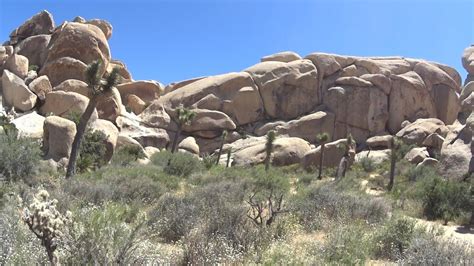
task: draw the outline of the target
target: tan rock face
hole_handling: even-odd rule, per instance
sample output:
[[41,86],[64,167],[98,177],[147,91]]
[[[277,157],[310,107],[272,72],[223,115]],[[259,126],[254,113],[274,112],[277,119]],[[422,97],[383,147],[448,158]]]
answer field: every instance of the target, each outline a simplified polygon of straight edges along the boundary
[[200,153],[199,147],[194,137],[185,137],[178,145],[178,149],[184,150],[193,154],[199,155]]
[[31,91],[36,94],[38,98],[41,102],[45,100],[45,95],[52,91],[52,87],[50,82],[47,76],[40,76],[32,81],[28,86]]
[[85,81],[85,72],[87,68],[87,65],[79,60],[69,57],[63,57],[53,61],[47,61],[38,74],[43,75],[47,75],[53,87],[58,85],[66,80],[73,79]]
[[120,130],[120,135],[125,135],[133,139],[139,143],[142,147],[150,146],[162,149],[167,147],[170,141],[170,137],[167,131],[163,129],[159,128],[150,128],[143,125],[140,120],[125,116],[119,116],[116,121],[116,123]]
[[[341,159],[344,155],[346,150],[345,145],[347,143],[347,139],[341,139],[336,141],[325,144],[324,154],[323,161],[323,167],[337,167]],[[321,154],[321,146],[319,146],[315,149],[313,149],[304,154],[304,156],[301,161],[302,166],[306,169],[315,169],[319,167],[319,163]]]
[[[290,165],[300,162],[306,152],[310,151],[310,146],[308,142],[299,138],[287,137],[280,137],[275,140],[271,161],[273,165],[278,166]],[[233,160],[232,165],[254,165],[263,163],[266,157],[264,137],[263,137],[258,145],[251,145],[245,148],[239,150],[233,154]],[[236,151],[236,148],[231,149]]]
[[80,94],[84,96],[89,97],[90,91],[88,84],[83,81],[74,79],[69,79],[62,82],[58,85],[54,87],[54,91],[58,91],[73,92]]
[[213,110],[222,112],[231,117],[235,124],[240,125],[257,121],[263,117],[263,105],[257,88],[249,74],[243,73],[232,73],[200,79],[187,85],[174,90],[161,97],[158,104],[171,106],[169,108],[176,108],[180,103],[186,107],[190,107]]
[[375,149],[375,150],[380,149],[387,149],[391,148],[391,142],[393,138],[393,136],[389,135],[384,135],[382,136],[375,136],[368,139],[366,141],[367,146],[372,150]]
[[462,58],[462,62],[463,66],[469,74],[474,74],[474,45],[470,45],[472,46],[466,48],[463,53]]
[[25,39],[31,36],[43,34],[50,34],[53,30],[55,26],[54,21],[52,16],[49,12],[44,10],[30,18],[26,22],[16,29],[10,34],[10,43],[13,45],[24,39]]
[[137,96],[145,102],[149,103],[159,98],[161,93],[162,93],[163,89],[158,82],[154,81],[135,81],[131,82],[125,83],[117,85],[118,92],[119,91],[122,98],[122,102],[127,106],[127,98],[129,94],[133,94]]
[[16,54],[12,54],[14,55],[9,56],[4,65],[4,68],[8,70],[16,75],[22,79],[23,79],[27,76],[28,72],[28,68],[29,64],[28,60],[29,59],[24,56]]
[[53,160],[58,161],[63,157],[69,158],[72,146],[73,141],[76,133],[76,127],[75,123],[67,119],[56,116],[50,116],[45,119],[44,125],[43,148],[48,158],[52,158]]
[[290,51],[284,51],[286,52],[281,52],[263,57],[262,57],[260,61],[262,62],[271,61],[284,62],[286,63],[303,59],[297,53]]
[[24,137],[38,139],[42,139],[43,135],[43,128],[45,117],[38,115],[35,111],[30,113],[22,116],[13,120],[12,122],[18,130],[20,137]]
[[198,136],[205,138],[213,138],[219,136],[223,130],[235,130],[236,126],[232,119],[224,113],[217,111],[210,110],[204,109],[197,109],[193,110],[196,114],[190,125],[183,125],[183,131],[196,134]]
[[121,78],[119,82],[120,83],[127,83],[132,81],[132,77],[125,64],[122,62],[121,61],[112,59],[109,64],[107,68],[107,73],[110,73],[114,68],[118,68],[119,74]]
[[312,143],[316,141],[317,135],[321,133],[327,133],[331,136],[333,135],[334,127],[334,114],[320,111],[309,115],[304,116],[298,119],[290,121],[281,125],[275,127],[275,131],[280,135],[287,135],[291,137],[296,137],[301,138]]
[[[448,134],[442,146],[439,167],[440,172],[447,178],[453,180],[462,180],[465,176],[474,172],[474,157],[473,131],[474,127],[470,128],[474,123],[472,123],[474,120],[469,121],[469,117],[465,127],[461,125],[454,128]],[[474,119],[474,113],[470,115]]]
[[308,60],[297,60],[289,63],[277,62],[272,61],[260,63],[244,70],[251,74],[259,89],[263,102],[266,114],[273,118],[291,119],[308,112],[312,110],[319,104],[318,89],[318,73],[314,65]]
[[[85,110],[89,101],[87,97],[74,92],[54,91],[47,94],[46,93],[45,102],[40,109],[40,114],[44,115],[53,114],[57,116],[65,117],[69,117],[73,114],[81,115]],[[91,122],[97,119],[97,113],[95,110],[91,118]]]
[[422,145],[424,140],[430,135],[436,133],[442,137],[446,136],[449,130],[441,120],[434,118],[427,119],[419,119],[414,122],[409,124],[398,132],[395,136],[402,138],[405,143],[410,144]]
[[47,50],[51,37],[51,35],[45,34],[37,35],[29,37],[22,41],[15,47],[15,51],[17,54],[25,56],[28,60],[30,65],[35,65],[39,67],[43,66],[44,61],[46,60]]
[[133,94],[129,94],[127,98],[127,105],[131,110],[134,113],[138,115],[139,114],[143,112],[143,109],[144,111],[146,107],[146,103],[137,96]]
[[5,105],[8,106],[13,107],[17,110],[25,112],[26,111],[33,109],[37,101],[37,96],[32,92],[28,88],[23,81],[19,77],[7,70],[4,70],[2,77],[2,81],[3,99]]
[[96,109],[97,109],[98,115],[99,118],[111,121],[111,122],[115,122],[116,118],[122,114],[125,110],[125,107],[123,106],[120,94],[116,88],[113,88],[109,91],[104,93],[99,96]]
[[110,39],[110,38],[112,34],[113,28],[111,24],[108,21],[100,19],[93,19],[86,22],[84,23],[94,25],[101,29],[101,30],[104,34],[106,38],[106,39]]

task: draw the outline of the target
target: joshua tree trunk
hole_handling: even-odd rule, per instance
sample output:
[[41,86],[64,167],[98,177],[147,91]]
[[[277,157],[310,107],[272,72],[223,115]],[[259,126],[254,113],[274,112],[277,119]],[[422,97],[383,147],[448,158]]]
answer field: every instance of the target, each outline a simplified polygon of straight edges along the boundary
[[394,183],[395,174],[396,160],[395,149],[392,144],[391,156],[391,160],[389,181],[388,188],[387,186],[388,191],[391,191],[393,187]]
[[96,107],[97,103],[97,96],[92,96],[83,114],[81,115],[79,123],[77,126],[77,130],[72,146],[66,174],[66,178],[69,178],[75,175],[76,171],[76,163],[79,153],[79,151],[88,122],[92,114]]
[[219,163],[223,148],[224,142],[225,142],[225,138],[223,138],[219,149],[216,161],[216,165],[220,164]]
[[340,162],[338,166],[336,179],[338,180],[344,177],[346,173],[348,165],[348,156],[346,155],[342,157]]
[[171,153],[175,153],[178,143],[178,139],[181,134],[182,129],[181,128],[179,125],[178,128],[175,134],[172,145],[171,152]]
[[268,171],[270,167],[271,152],[267,152],[267,155],[265,159],[265,171]]
[[227,153],[227,155],[226,168],[228,168],[230,164],[231,154],[231,149],[229,149]]
[[325,145],[323,142],[321,145],[321,153],[320,157],[319,168],[318,179],[321,180],[322,178],[322,172],[324,156],[324,151]]

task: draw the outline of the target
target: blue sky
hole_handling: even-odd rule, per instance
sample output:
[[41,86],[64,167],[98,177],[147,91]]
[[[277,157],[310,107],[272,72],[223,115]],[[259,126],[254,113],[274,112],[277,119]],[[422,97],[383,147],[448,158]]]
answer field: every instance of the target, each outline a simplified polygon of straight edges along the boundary
[[153,79],[166,83],[201,76],[212,75],[241,70],[258,62],[262,56],[280,51],[293,50],[302,55],[317,51],[362,56],[377,56],[399,55],[437,61],[455,67],[464,79],[466,74],[460,60],[463,49],[474,42],[474,0],[326,0],[322,1],[284,0],[169,0],[165,1],[139,0],[0,0],[0,42],[7,40],[10,32],[28,18],[43,9],[49,10],[53,15],[57,25],[66,20],[70,20],[79,15],[87,19],[100,18],[108,20],[114,28],[110,44],[112,56],[125,62],[135,79]]

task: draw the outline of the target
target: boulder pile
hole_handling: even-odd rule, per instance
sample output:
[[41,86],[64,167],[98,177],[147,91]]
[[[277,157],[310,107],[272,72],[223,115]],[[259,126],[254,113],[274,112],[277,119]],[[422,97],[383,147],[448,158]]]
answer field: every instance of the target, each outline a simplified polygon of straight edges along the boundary
[[[319,133],[329,133],[330,143],[326,144],[331,155],[324,162],[329,166],[335,166],[344,154],[339,145],[350,134],[356,139],[358,152],[369,149],[382,150],[389,149],[390,138],[394,134],[410,144],[426,147],[427,158],[439,153],[447,159],[440,163],[448,173],[472,171],[472,147],[465,148],[466,142],[472,143],[472,126],[465,124],[473,120],[474,92],[474,47],[466,48],[463,57],[463,65],[469,73],[463,88],[461,77],[455,69],[445,65],[424,60],[401,57],[360,57],[318,53],[301,56],[293,52],[283,52],[263,57],[260,62],[242,71],[175,82],[165,86],[157,81],[135,81],[123,62],[112,58],[108,41],[112,35],[113,28],[107,21],[96,19],[88,20],[78,17],[57,27],[50,12],[42,11],[25,22],[10,34],[10,38],[0,49],[1,92],[4,106],[7,110],[14,108],[20,119],[29,115],[28,125],[20,128],[25,136],[42,136],[48,156],[56,160],[67,158],[70,136],[76,130],[69,120],[72,113],[82,113],[89,100],[89,91],[84,72],[88,64],[96,60],[102,61],[100,73],[109,73],[115,67],[119,68],[121,82],[109,93],[102,96],[90,126],[108,133],[108,154],[112,155],[115,147],[127,143],[139,146],[144,150],[167,149],[177,130],[177,108],[190,108],[197,114],[192,122],[182,128],[183,133],[178,142],[179,150],[201,156],[214,153],[221,145],[223,131],[229,132],[225,140],[224,150],[230,149],[234,152],[233,165],[261,164],[264,158],[264,134],[273,129],[278,135],[273,161],[275,165],[301,164],[310,166],[320,153],[316,137]],[[461,146],[465,156],[459,161]],[[54,137],[62,132],[66,135],[62,138]],[[459,166],[452,170],[451,162]]]

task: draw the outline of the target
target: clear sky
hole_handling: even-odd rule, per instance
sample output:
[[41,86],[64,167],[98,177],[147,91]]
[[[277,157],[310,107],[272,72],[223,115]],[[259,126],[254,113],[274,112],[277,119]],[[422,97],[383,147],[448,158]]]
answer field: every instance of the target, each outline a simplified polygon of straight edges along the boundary
[[437,61],[455,67],[464,79],[466,73],[461,65],[461,55],[464,48],[474,42],[474,0],[325,0],[321,1],[285,0],[162,0],[7,0],[0,0],[0,41],[6,41],[10,32],[28,18],[45,8],[52,13],[57,25],[66,20],[70,21],[79,15],[87,19],[100,18],[108,20],[114,27],[110,45],[113,57],[125,62],[135,79],[153,79],[166,83],[201,76],[212,75],[241,70],[258,62],[262,56],[281,51],[292,50],[304,56],[314,51],[363,56],[378,56],[399,55]]

